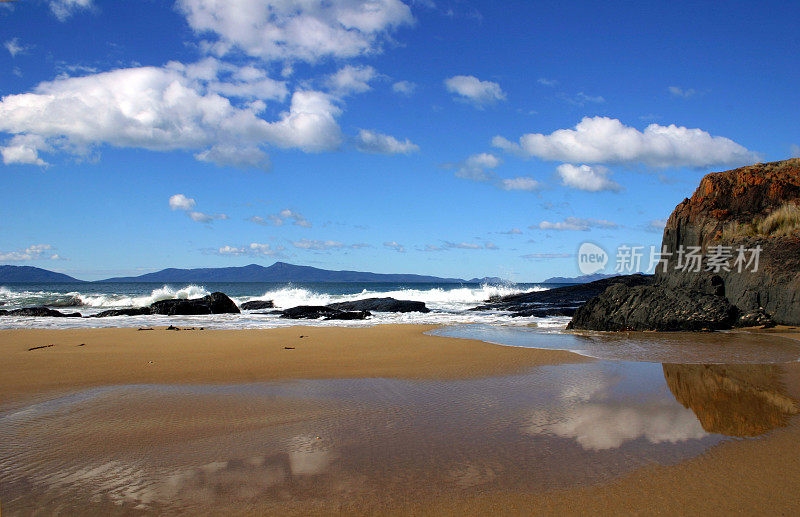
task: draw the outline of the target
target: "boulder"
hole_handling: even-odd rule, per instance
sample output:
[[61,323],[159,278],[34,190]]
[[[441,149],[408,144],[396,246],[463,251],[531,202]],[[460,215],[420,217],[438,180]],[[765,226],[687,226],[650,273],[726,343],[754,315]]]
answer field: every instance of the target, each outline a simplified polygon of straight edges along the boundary
[[219,292],[215,292],[202,298],[188,300],[182,299],[164,300],[153,303],[149,308],[151,314],[168,315],[193,315],[216,314],[231,314],[240,313],[239,309],[233,301],[223,293]]
[[240,308],[244,310],[258,310],[265,309],[274,308],[274,304],[272,300],[252,300],[241,304]]
[[340,310],[351,311],[397,312],[402,313],[411,312],[417,312],[426,313],[430,312],[423,301],[415,301],[399,300],[389,297],[383,298],[374,298],[329,304],[328,307]]
[[130,316],[147,315],[152,313],[149,307],[143,307],[141,308],[117,309],[108,310],[92,315],[86,317],[97,318],[120,316]]
[[12,310],[7,312],[7,315],[14,316],[48,317],[81,317],[80,313],[72,313],[66,314],[56,310],[46,307],[40,306],[38,307],[31,307]]
[[283,310],[281,318],[292,319],[316,319],[323,318],[327,320],[362,320],[372,315],[366,311],[345,311],[325,306],[299,306]]
[[725,297],[683,289],[667,289],[659,285],[629,287],[623,284],[614,284],[579,308],[567,328],[578,330],[624,331],[642,331],[646,330],[667,331],[693,331],[731,329],[737,321],[738,311]]

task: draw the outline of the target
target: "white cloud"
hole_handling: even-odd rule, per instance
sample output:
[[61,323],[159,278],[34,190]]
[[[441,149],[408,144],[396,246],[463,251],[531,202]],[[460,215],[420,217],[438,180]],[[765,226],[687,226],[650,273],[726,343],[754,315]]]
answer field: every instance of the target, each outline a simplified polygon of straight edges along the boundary
[[544,78],[540,78],[538,79],[537,80],[537,84],[538,83],[545,86],[552,87],[556,86],[558,83],[558,81],[554,79]]
[[378,76],[375,69],[370,66],[362,66],[346,65],[333,74],[329,75],[325,80],[325,84],[332,92],[338,96],[345,96],[350,94],[361,93],[371,90],[369,82]]
[[616,223],[606,220],[601,220],[589,218],[587,219],[575,217],[567,217],[563,222],[557,222],[541,221],[538,225],[530,226],[530,229],[555,230],[564,231],[588,231],[592,228],[603,228],[612,229],[620,227]]
[[600,116],[591,118],[586,116],[572,129],[561,129],[549,134],[524,134],[517,145],[500,136],[493,137],[493,146],[509,151],[553,161],[634,165],[639,164],[655,167],[706,167],[714,165],[738,165],[758,160],[758,155],[726,137],[713,136],[702,130],[676,126],[649,125],[643,132],[623,124],[619,120]]
[[564,253],[533,253],[531,254],[522,255],[522,258],[530,260],[553,259],[569,258],[573,256],[572,254]]
[[228,219],[228,216],[224,214],[207,214],[202,212],[196,211],[191,211],[187,214],[193,221],[203,223],[210,223],[216,219]]
[[395,154],[409,154],[418,151],[419,147],[408,139],[401,141],[392,136],[383,134],[369,130],[361,129],[356,138],[356,146],[359,151],[367,153],[392,155]]
[[49,164],[39,157],[39,152],[52,150],[51,146],[47,144],[44,138],[38,135],[30,134],[20,134],[12,137],[5,146],[0,146],[0,153],[3,159],[3,163],[7,165],[14,164],[26,164],[33,165],[46,166]]
[[172,210],[190,210],[196,206],[196,202],[194,198],[189,198],[183,194],[177,194],[169,197],[169,205]]
[[792,157],[796,158],[800,158],[800,145],[794,144],[793,143],[790,147],[790,152]]
[[63,22],[65,21],[79,10],[86,10],[93,7],[93,0],[48,0],[51,11],[58,20]]
[[498,186],[504,190],[513,190],[532,191],[537,190],[541,186],[539,182],[533,178],[528,176],[522,176],[520,177],[504,179],[499,180]]
[[594,96],[588,95],[583,92],[579,92],[573,96],[562,93],[557,94],[558,98],[570,104],[577,106],[584,106],[587,104],[601,104],[606,102],[605,98],[601,96]]
[[648,231],[656,233],[662,233],[666,225],[667,217],[662,219],[657,219],[649,221],[645,228]]
[[493,176],[492,169],[497,168],[502,162],[499,158],[492,154],[488,153],[480,153],[469,156],[464,162],[460,163],[455,175],[462,178],[478,181],[489,181]]
[[[47,145],[72,154],[86,154],[95,146],[104,144],[120,147],[134,147],[157,151],[195,150],[197,159],[223,165],[266,167],[269,163],[262,146],[295,148],[308,152],[318,152],[337,148],[343,139],[336,118],[341,112],[331,96],[317,91],[295,91],[289,107],[274,123],[259,118],[266,106],[260,99],[237,107],[227,98],[211,90],[222,91],[218,75],[223,72],[232,76],[231,80],[240,81],[256,75],[246,68],[232,71],[212,59],[191,65],[172,63],[163,68],[145,67],[122,69],[79,77],[67,77],[41,83],[30,93],[5,96],[0,102],[0,132],[35,135]],[[28,145],[24,153],[20,150],[6,151],[7,161],[25,155],[29,163],[36,163],[38,157]]]
[[398,252],[403,253],[406,251],[404,246],[400,244],[395,241],[388,241],[383,243],[384,246],[388,248]]
[[606,167],[600,166],[593,166],[583,165],[577,166],[569,164],[563,164],[557,167],[557,171],[562,180],[563,185],[577,189],[591,192],[608,191],[617,191],[622,190],[622,186],[608,178],[610,172]]
[[253,242],[247,246],[237,247],[227,245],[219,248],[216,254],[223,255],[228,255],[239,256],[243,255],[256,256],[274,256],[279,254],[285,249],[282,247],[273,248],[270,244]]
[[13,262],[39,260],[62,260],[64,259],[57,254],[52,252],[55,248],[49,244],[36,244],[20,250],[5,252],[0,251],[0,261],[9,262]]
[[25,45],[21,44],[19,38],[13,38],[4,42],[4,46],[8,51],[12,57],[16,57],[18,54],[25,53],[29,47]]
[[197,33],[215,36],[210,48],[220,56],[236,48],[249,55],[267,60],[301,60],[311,62],[330,57],[345,58],[380,52],[381,44],[392,31],[401,26],[412,24],[414,20],[409,7],[399,0],[305,0],[301,2],[285,0],[178,0],[178,7],[185,15],[189,24]]
[[499,232],[497,233],[508,235],[519,235],[523,233],[521,229],[517,228],[513,228],[507,231]]
[[268,215],[266,218],[258,216],[254,216],[248,219],[250,221],[265,226],[267,225],[280,226],[284,225],[286,221],[291,221],[293,225],[308,228],[312,228],[312,223],[305,218],[301,213],[288,209],[284,209],[277,213]]
[[359,243],[357,244],[347,245],[339,241],[327,240],[318,240],[300,239],[302,240],[292,242],[292,245],[300,249],[320,251],[348,248],[355,249],[366,247],[369,245]]
[[397,81],[392,86],[392,90],[396,93],[408,96],[411,96],[415,91],[417,87],[416,83],[408,81]]
[[484,244],[471,243],[465,242],[456,242],[444,241],[443,246],[439,247],[431,246],[431,249],[426,249],[426,251],[436,251],[444,249],[478,250],[485,249],[495,250],[498,249],[494,243],[488,242]]
[[684,89],[680,87],[676,86],[668,86],[668,90],[670,94],[677,97],[688,98],[696,94],[696,90],[692,89]]
[[506,95],[502,90],[498,83],[487,81],[482,81],[473,76],[466,76],[460,75],[448,78],[444,82],[445,86],[448,91],[459,96],[459,99],[469,101],[479,108],[506,99]]

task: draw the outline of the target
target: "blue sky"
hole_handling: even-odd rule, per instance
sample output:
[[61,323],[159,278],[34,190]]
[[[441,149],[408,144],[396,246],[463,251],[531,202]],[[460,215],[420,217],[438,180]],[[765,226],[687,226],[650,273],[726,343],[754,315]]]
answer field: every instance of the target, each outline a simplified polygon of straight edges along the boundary
[[800,4],[791,2],[681,2],[659,3],[601,2],[564,3],[370,0],[288,1],[279,0],[179,1],[22,0],[0,3],[0,176],[0,262],[44,267],[89,279],[175,267],[214,267],[285,261],[327,268],[469,277],[489,275],[523,282],[578,273],[575,254],[581,242],[593,241],[611,252],[620,244],[649,246],[660,242],[662,222],[707,172],[800,155],[800,62]]

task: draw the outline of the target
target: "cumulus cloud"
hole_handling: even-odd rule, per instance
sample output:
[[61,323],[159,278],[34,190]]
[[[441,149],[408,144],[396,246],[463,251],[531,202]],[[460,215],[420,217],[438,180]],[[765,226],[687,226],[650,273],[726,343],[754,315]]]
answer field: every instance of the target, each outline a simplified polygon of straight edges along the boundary
[[495,103],[506,99],[506,95],[502,90],[498,83],[487,81],[482,81],[473,76],[458,75],[449,78],[444,81],[445,86],[448,91],[456,95],[458,99],[470,102],[478,107],[482,107],[486,105]]
[[48,3],[53,14],[58,20],[64,22],[74,14],[79,11],[89,9],[93,7],[93,0],[48,0]]
[[407,96],[411,96],[415,91],[417,87],[416,83],[408,81],[398,81],[393,84],[392,87],[393,92]]
[[225,214],[208,214],[203,212],[191,210],[197,205],[195,199],[187,197],[183,194],[177,194],[169,197],[169,205],[172,210],[180,210],[185,212],[189,218],[196,222],[205,223],[210,223],[215,220],[226,220],[230,218]]
[[690,88],[688,89],[684,89],[680,87],[676,86],[668,86],[668,92],[672,95],[676,97],[688,98],[693,96],[697,93],[695,89]]
[[390,33],[399,27],[412,24],[414,20],[409,7],[399,0],[311,0],[300,2],[281,0],[231,0],[224,2],[216,0],[178,0],[177,4],[193,31],[211,37],[210,49],[221,56],[237,48],[248,55],[267,60],[301,60],[313,63],[323,58],[347,58],[378,52]]
[[55,248],[49,244],[35,244],[23,249],[6,252],[0,251],[0,261],[9,262],[13,262],[39,260],[64,260],[59,255],[53,252]]
[[12,57],[15,57],[19,54],[23,53],[27,51],[29,47],[21,44],[19,38],[14,38],[8,40],[4,43],[4,47],[8,50]]
[[600,166],[593,166],[583,165],[577,166],[569,164],[563,164],[557,167],[557,171],[562,180],[562,184],[569,187],[590,192],[609,191],[618,191],[622,190],[622,186],[608,178],[610,172],[606,167]]
[[386,247],[395,251],[402,253],[404,253],[406,250],[404,246],[400,244],[395,241],[388,241],[383,243],[384,247]]
[[419,147],[407,138],[402,141],[392,136],[369,130],[361,129],[356,138],[356,146],[359,151],[367,153],[392,155],[395,154],[409,154],[418,151]]
[[254,216],[248,219],[248,220],[257,224],[264,225],[283,226],[287,221],[296,226],[308,228],[312,228],[312,223],[305,218],[301,213],[288,209],[284,209],[277,213],[268,215],[266,218],[258,216]]
[[738,165],[758,160],[758,155],[728,138],[712,135],[700,129],[691,129],[674,125],[666,126],[651,123],[644,131],[622,124],[619,120],[600,116],[583,118],[573,129],[559,129],[550,134],[525,134],[519,139],[519,143],[513,143],[500,136],[495,136],[492,142],[495,147],[524,155],[554,161],[634,165],[639,164],[660,168],[673,167],[706,167],[714,165]]
[[[171,63],[164,67],[143,67],[122,69],[79,77],[68,77],[40,83],[32,92],[5,96],[0,102],[0,131],[17,135],[31,135],[41,140],[35,147],[29,140],[23,147],[13,140],[3,148],[5,162],[39,163],[38,151],[50,148],[75,154],[85,154],[98,145],[142,148],[155,151],[196,150],[196,159],[222,165],[268,167],[268,158],[262,147],[271,146],[314,152],[336,149],[343,139],[336,118],[342,112],[330,95],[312,90],[294,91],[289,107],[276,121],[269,122],[260,117],[266,106],[260,99],[240,105],[221,95],[220,71],[226,70],[213,59],[190,65]],[[249,78],[258,77],[259,71],[239,70],[233,86]],[[275,99],[283,96],[279,86],[274,93]]]
[[374,68],[370,66],[361,66],[347,65],[325,78],[325,84],[332,92],[338,96],[345,96],[350,94],[361,93],[371,90],[369,82],[376,78],[378,74]]
[[606,220],[601,220],[589,218],[567,217],[564,221],[558,222],[543,221],[528,228],[533,229],[567,231],[588,231],[593,228],[599,228],[614,229],[619,227],[619,224]]
[[517,177],[499,180],[498,185],[502,190],[513,190],[532,191],[537,190],[541,186],[539,182],[533,178],[528,176]]
[[456,176],[467,179],[478,181],[487,181],[493,178],[493,174],[492,169],[497,168],[502,162],[499,158],[492,154],[488,153],[481,153],[471,155],[464,161],[459,164],[456,172]]
[[521,229],[517,228],[513,228],[507,231],[498,232],[496,232],[500,234],[511,235],[519,235],[523,233]]
[[7,165],[14,164],[25,164],[43,166],[49,165],[38,154],[42,151],[49,151],[52,149],[42,136],[31,134],[20,134],[12,137],[5,146],[0,146],[0,155],[2,155],[3,163]]
[[196,202],[194,198],[189,198],[183,194],[177,194],[169,197],[169,205],[172,210],[190,210],[196,206]]
[[236,247],[227,245],[219,248],[216,252],[220,255],[226,255],[239,256],[243,255],[254,256],[274,256],[279,254],[285,249],[280,246],[274,248],[269,244],[252,242],[247,246]]

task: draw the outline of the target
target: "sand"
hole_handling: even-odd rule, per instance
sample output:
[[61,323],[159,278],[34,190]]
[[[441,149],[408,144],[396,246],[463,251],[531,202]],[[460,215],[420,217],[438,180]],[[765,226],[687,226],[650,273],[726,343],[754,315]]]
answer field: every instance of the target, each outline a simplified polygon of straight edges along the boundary
[[[433,326],[389,325],[366,328],[293,328],[233,331],[104,329],[84,330],[0,330],[0,360],[5,368],[0,380],[0,405],[12,406],[35,398],[97,386],[128,384],[225,384],[297,379],[372,378],[420,379],[460,379],[488,377],[525,371],[538,366],[592,361],[568,352],[505,347],[466,340],[423,335]],[[385,507],[380,499],[359,501],[359,508],[370,508],[370,513],[402,515],[530,515],[616,514],[657,515],[799,514],[800,510],[800,428],[796,416],[789,427],[774,430],[760,438],[727,441],[677,465],[650,465],[596,485],[534,493],[505,490],[466,490],[457,497],[422,492],[399,498],[406,503]],[[183,440],[215,439],[230,431],[213,418],[193,422],[191,414],[249,414],[252,400],[224,397],[203,402],[205,409],[194,411],[190,405],[177,409],[156,400],[151,405],[149,421],[137,421],[135,415],[119,414],[113,422],[123,423],[125,443],[146,444],[154,422],[170,419],[171,427],[163,432]],[[338,414],[341,408],[266,400],[260,411],[276,416],[280,424]],[[101,445],[117,452],[120,444],[102,444],[103,426],[85,428],[78,419],[74,424],[77,457],[94,452]],[[328,508],[312,502],[280,507],[281,513],[348,513],[346,508]],[[785,382],[790,396],[800,400],[800,365],[786,365]],[[275,507],[243,507],[233,504],[218,514],[248,514],[275,511]],[[264,427],[257,419],[235,418],[238,432]],[[797,329],[782,328],[760,331],[800,339]],[[97,415],[89,420],[97,425],[105,420]],[[29,350],[51,344],[55,346]]]
[[0,330],[0,363],[4,366],[0,380],[0,406],[22,400],[27,395],[106,385],[160,383],[245,383],[287,379],[386,377],[395,378],[459,378],[510,373],[539,365],[587,361],[582,357],[568,352],[505,347],[474,341],[423,335],[436,327],[428,325],[381,325],[372,327],[295,327],[260,330],[138,330],[134,328],[47,330]]

